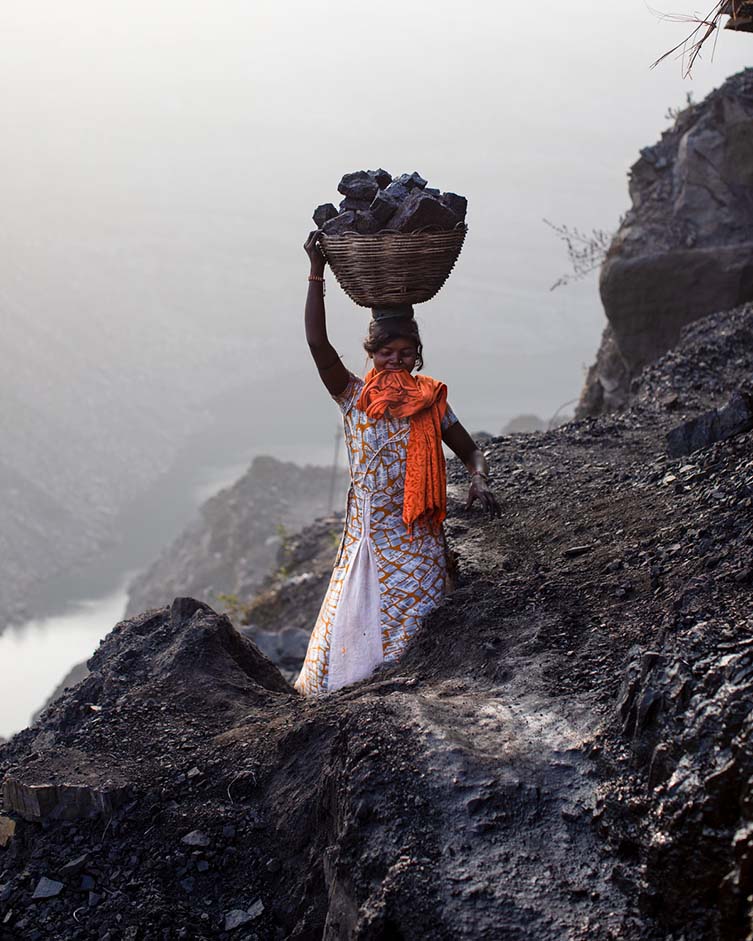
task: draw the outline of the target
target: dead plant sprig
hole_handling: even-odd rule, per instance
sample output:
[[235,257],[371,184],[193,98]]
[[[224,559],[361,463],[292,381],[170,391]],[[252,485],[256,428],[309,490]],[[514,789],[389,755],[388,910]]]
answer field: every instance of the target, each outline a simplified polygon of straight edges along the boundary
[[679,57],[683,62],[683,77],[689,77],[695,63],[708,39],[714,34],[714,42],[712,50],[712,59],[718,38],[719,22],[723,16],[730,15],[733,19],[737,16],[742,4],[742,0],[719,0],[705,17],[692,16],[681,14],[664,14],[654,11],[663,19],[672,22],[696,24],[694,28],[688,36],[658,59],[651,65],[652,69],[671,56],[679,51]]
[[544,223],[552,229],[555,233],[565,244],[569,259],[574,273],[561,276],[549,289],[552,290],[581,279],[600,267],[604,262],[610,245],[614,236],[612,232],[600,229],[592,229],[590,233],[583,232],[578,229],[563,225],[557,225],[544,218]]

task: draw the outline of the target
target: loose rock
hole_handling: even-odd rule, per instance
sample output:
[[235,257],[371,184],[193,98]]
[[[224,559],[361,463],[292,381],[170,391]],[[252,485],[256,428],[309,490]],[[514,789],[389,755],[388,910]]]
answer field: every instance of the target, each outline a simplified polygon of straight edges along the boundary
[[375,171],[357,171],[345,174],[338,185],[338,190],[344,197],[337,212],[332,204],[321,204],[314,212],[314,222],[328,237],[353,232],[365,235],[375,234],[384,229],[401,232],[413,232],[424,228],[436,231],[450,231],[465,220],[468,200],[451,192],[442,194],[439,189],[427,187],[427,182],[418,172],[404,173],[394,179],[385,170]]

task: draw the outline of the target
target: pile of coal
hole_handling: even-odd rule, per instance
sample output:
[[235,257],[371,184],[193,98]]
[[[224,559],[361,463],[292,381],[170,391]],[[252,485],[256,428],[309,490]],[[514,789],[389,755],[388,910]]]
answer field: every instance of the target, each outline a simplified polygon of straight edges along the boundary
[[348,232],[355,232],[366,235],[386,230],[408,233],[425,228],[449,232],[465,220],[467,201],[463,196],[428,187],[427,182],[417,171],[394,178],[384,169],[361,171],[344,174],[337,188],[344,197],[337,208],[331,203],[319,205],[312,216],[316,226],[327,235],[338,235]]

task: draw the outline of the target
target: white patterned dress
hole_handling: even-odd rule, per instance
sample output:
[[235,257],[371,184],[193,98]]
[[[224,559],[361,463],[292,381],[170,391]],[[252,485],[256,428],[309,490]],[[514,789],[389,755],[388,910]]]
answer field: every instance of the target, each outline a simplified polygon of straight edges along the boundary
[[[435,533],[423,519],[414,524],[412,541],[403,520],[403,497],[410,419],[389,417],[373,420],[356,406],[365,381],[351,374],[344,392],[334,398],[342,412],[351,479],[344,530],[331,579],[309,642],[306,658],[294,687],[306,697],[330,692],[370,675],[379,665],[396,661],[426,615],[442,601],[447,587],[446,547],[443,529]],[[442,431],[458,420],[448,405],[442,423]]]

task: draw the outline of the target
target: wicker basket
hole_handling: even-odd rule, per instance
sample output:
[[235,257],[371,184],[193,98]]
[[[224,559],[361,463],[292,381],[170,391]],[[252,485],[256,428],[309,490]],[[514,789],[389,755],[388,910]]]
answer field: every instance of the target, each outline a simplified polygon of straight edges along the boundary
[[439,291],[447,279],[460,253],[467,231],[466,224],[460,224],[453,231],[403,233],[386,231],[373,235],[347,233],[337,236],[322,235],[319,244],[340,286],[357,305],[369,308],[380,306],[387,307],[400,304],[418,304],[429,300]]

